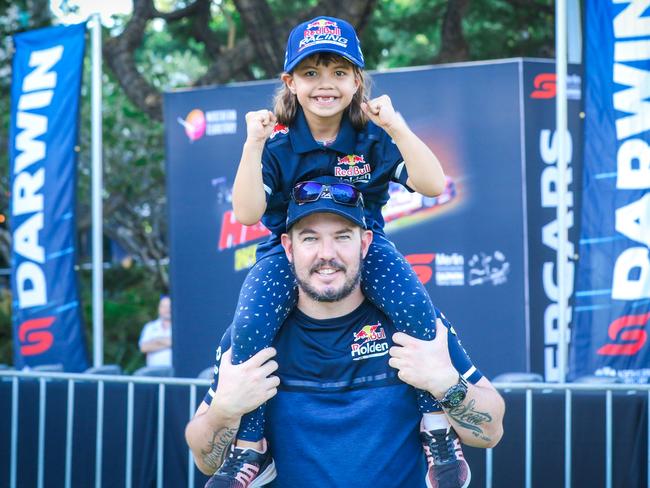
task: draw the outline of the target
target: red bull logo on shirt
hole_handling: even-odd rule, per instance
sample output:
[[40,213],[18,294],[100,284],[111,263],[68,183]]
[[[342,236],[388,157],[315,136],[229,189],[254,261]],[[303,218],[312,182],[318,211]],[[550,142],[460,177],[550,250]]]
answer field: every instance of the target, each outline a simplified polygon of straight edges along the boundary
[[320,19],[309,24],[305,30],[303,39],[299,42],[299,51],[313,44],[318,44],[325,43],[334,44],[339,46],[346,47],[349,40],[341,35],[341,31],[336,22],[324,19]]
[[341,177],[354,178],[354,182],[362,179],[370,179],[371,168],[370,164],[365,162],[363,155],[352,154],[336,158],[339,161],[334,169],[334,176]]
[[272,139],[278,134],[288,134],[289,130],[288,126],[280,124],[276,124],[273,131],[270,136],[270,139]]
[[389,346],[384,329],[379,321],[376,325],[365,325],[359,330],[353,333],[353,342],[351,345],[351,356],[355,361],[388,354]]

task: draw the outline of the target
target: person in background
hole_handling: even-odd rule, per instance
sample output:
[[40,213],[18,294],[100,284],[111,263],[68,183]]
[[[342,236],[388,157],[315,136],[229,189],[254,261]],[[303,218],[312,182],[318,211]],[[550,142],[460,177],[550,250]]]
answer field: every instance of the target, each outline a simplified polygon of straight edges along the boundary
[[139,348],[142,353],[146,355],[146,366],[172,366],[172,353],[171,349],[172,341],[171,314],[171,299],[164,294],[160,299],[158,307],[158,318],[145,324],[139,339]]

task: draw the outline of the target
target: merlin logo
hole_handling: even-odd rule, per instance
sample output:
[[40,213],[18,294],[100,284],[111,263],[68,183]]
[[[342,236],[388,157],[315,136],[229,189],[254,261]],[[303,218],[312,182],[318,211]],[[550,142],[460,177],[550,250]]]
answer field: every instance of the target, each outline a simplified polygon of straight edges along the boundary
[[358,331],[353,333],[353,342],[351,345],[351,355],[354,361],[381,356],[388,354],[389,346],[387,341],[385,332],[380,322],[374,325],[365,325]]

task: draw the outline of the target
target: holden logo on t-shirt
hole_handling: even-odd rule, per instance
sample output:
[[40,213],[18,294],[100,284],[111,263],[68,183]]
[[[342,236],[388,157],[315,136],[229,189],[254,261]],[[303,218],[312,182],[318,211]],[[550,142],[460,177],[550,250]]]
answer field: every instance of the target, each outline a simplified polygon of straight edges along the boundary
[[386,338],[386,334],[380,322],[374,325],[365,325],[356,332],[353,332],[353,342],[351,345],[351,355],[354,361],[361,360],[388,354],[389,349],[389,345]]

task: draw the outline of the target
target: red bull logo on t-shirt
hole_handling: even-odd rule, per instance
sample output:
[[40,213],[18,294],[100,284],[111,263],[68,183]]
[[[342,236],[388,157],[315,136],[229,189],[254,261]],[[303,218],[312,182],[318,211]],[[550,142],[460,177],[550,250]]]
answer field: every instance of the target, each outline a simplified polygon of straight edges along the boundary
[[352,154],[336,158],[339,161],[334,169],[334,177],[351,178],[351,182],[357,181],[361,179],[370,179],[371,165],[365,162],[363,155]]
[[359,330],[353,333],[353,342],[351,345],[351,356],[355,361],[388,354],[389,346],[384,329],[379,321],[376,325],[365,325]]
[[270,136],[270,139],[272,139],[278,134],[288,134],[289,130],[288,126],[280,124],[276,124],[273,131]]

